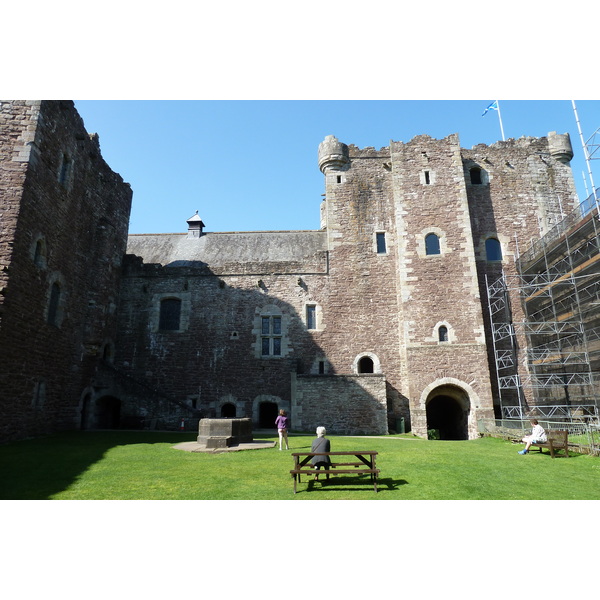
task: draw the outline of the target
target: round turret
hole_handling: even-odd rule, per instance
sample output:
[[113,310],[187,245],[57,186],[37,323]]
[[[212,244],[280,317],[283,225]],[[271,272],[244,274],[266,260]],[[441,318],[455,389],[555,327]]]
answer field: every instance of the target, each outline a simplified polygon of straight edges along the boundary
[[320,143],[318,152],[319,166],[320,170],[325,173],[327,169],[339,170],[341,169],[350,162],[348,150],[348,146],[338,141],[336,137],[332,135],[329,135],[325,137],[324,141]]
[[562,134],[558,134],[555,132],[550,132],[548,135],[548,145],[551,156],[560,162],[566,164],[568,164],[574,156],[569,134],[568,133]]

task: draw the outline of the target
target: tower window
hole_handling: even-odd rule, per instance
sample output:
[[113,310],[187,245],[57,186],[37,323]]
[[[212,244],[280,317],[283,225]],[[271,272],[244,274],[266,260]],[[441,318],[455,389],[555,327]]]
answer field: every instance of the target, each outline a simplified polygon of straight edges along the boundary
[[386,234],[383,232],[380,232],[376,233],[376,241],[377,253],[380,254],[386,254],[387,251],[386,246]]
[[440,255],[440,244],[439,237],[433,233],[429,233],[425,238],[425,243],[426,255]]
[[58,176],[58,180],[61,185],[66,186],[68,183],[71,167],[72,163],[68,155],[63,154],[62,160]]
[[425,184],[428,185],[431,183],[430,178],[430,172],[428,171],[424,171]]
[[313,330],[317,329],[316,322],[316,305],[306,305],[306,321],[307,329],[312,329]]
[[482,184],[482,172],[481,168],[477,167],[472,167],[469,172],[470,174],[470,178],[471,184]]
[[337,175],[336,180],[338,184],[342,183],[342,177],[341,175]]
[[177,331],[180,329],[181,307],[181,300],[178,298],[166,298],[161,301],[160,306],[159,326],[159,330],[166,331]]
[[443,326],[440,326],[438,330],[438,336],[439,342],[448,342],[448,331],[447,327]]
[[48,310],[47,322],[52,325],[58,326],[58,314],[61,291],[60,285],[56,282],[54,282],[51,288],[49,305]]
[[489,238],[485,241],[485,245],[486,257],[487,261],[502,261],[502,252],[501,245],[498,239],[494,238]]

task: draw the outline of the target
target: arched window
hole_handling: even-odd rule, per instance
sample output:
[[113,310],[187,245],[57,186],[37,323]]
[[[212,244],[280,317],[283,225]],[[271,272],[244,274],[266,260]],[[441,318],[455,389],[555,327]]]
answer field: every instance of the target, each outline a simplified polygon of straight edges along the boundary
[[440,254],[440,241],[438,236],[433,233],[429,233],[425,238],[425,243],[426,255],[435,255]]
[[487,261],[502,261],[502,252],[501,245],[498,239],[494,238],[488,238],[485,243],[486,257]]
[[363,356],[358,363],[358,373],[374,373],[374,363],[372,359],[367,356]]
[[479,167],[472,167],[469,172],[470,174],[470,178],[471,184],[481,184],[483,183],[482,174],[482,169]]
[[180,328],[181,306],[181,300],[178,298],[166,298],[161,301],[160,306],[159,330],[166,331],[178,331]]
[[447,342],[448,340],[448,331],[447,327],[443,326],[440,326],[438,330],[438,338],[439,342]]
[[44,267],[46,263],[46,245],[44,239],[39,238],[36,243],[34,253],[34,264],[39,267]]
[[52,325],[58,326],[58,315],[59,305],[61,293],[61,288],[58,282],[54,282],[52,285],[50,295],[50,299],[48,307],[48,311],[47,322]]

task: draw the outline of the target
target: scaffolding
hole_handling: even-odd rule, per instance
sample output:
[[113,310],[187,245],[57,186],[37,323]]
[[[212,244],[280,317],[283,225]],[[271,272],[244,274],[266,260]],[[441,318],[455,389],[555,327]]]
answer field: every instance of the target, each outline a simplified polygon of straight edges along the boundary
[[[504,419],[524,419],[532,416],[568,420],[598,420],[600,381],[600,225],[595,193],[516,259],[515,270],[511,275],[505,272],[491,282],[486,275],[487,297],[501,414]],[[512,319],[514,303],[519,303],[523,318],[517,321]]]

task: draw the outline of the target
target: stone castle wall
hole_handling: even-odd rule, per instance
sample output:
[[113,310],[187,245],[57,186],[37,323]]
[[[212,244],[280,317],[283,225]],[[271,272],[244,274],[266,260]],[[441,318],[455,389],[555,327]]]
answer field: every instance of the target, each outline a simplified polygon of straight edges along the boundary
[[[401,416],[418,436],[435,427],[451,437],[476,437],[476,419],[492,417],[498,401],[492,339],[487,311],[485,278],[511,271],[517,240],[531,239],[553,225],[562,209],[576,198],[563,137],[515,140],[464,150],[455,134],[439,141],[423,135],[379,150],[345,145],[329,135],[319,149],[319,166],[326,180],[320,231],[202,233],[130,236],[124,249],[132,191],[101,159],[97,137],[88,135],[71,102],[11,103],[2,103],[1,198],[3,218],[0,277],[3,318],[0,330],[0,387],[10,402],[4,403],[3,438],[41,433],[48,428],[140,425],[142,419],[161,420],[170,427],[182,417],[251,417],[256,426],[272,427],[277,409],[290,411],[293,427],[309,431],[322,424],[332,433],[386,433]],[[500,240],[502,260],[488,260],[484,244],[490,236]],[[160,322],[164,307],[175,304],[179,312],[176,327]],[[438,236],[439,252],[427,252],[427,234]],[[59,302],[52,308],[52,288],[59,289]]]
[[97,136],[89,136],[72,102],[53,101],[31,102],[2,102],[0,111],[1,149],[0,177],[2,225],[0,270],[4,275],[0,329],[0,438],[8,439],[79,426],[82,393],[92,385],[95,366],[105,349],[113,346],[121,262],[125,249],[132,190],[101,158]]

